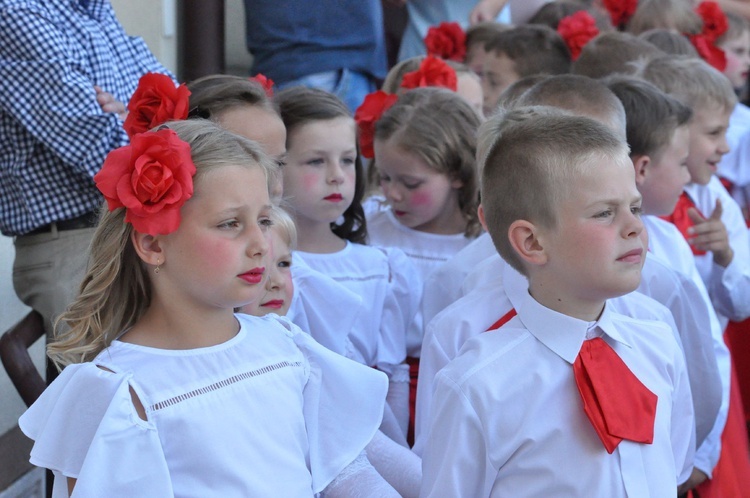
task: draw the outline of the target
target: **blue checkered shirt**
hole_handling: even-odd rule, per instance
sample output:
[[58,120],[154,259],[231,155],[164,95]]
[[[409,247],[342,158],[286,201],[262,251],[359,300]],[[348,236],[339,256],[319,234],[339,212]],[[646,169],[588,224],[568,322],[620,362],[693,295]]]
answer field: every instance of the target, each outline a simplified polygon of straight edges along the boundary
[[103,113],[96,100],[94,84],[112,94],[122,102],[128,102],[141,75],[148,71],[170,74],[155,58],[141,39],[128,36],[116,18],[108,0],[0,0],[0,231],[6,235],[20,235],[51,222],[74,218],[99,207],[102,199],[92,180],[110,150],[128,143],[121,121],[114,113]]

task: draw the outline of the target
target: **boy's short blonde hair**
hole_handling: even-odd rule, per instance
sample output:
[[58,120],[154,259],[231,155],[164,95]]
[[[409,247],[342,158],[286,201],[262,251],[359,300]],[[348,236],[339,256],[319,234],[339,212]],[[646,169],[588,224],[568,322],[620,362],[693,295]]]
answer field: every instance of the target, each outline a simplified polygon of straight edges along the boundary
[[627,144],[606,126],[590,118],[571,115],[555,108],[541,106],[537,107],[520,107],[505,113],[498,113],[480,127],[480,148],[478,157],[482,165],[482,203],[487,229],[498,252],[511,266],[523,274],[528,275],[525,265],[510,244],[509,229],[512,223],[518,220],[525,220],[546,228],[554,228],[557,224],[556,211],[566,198],[575,194],[577,176],[596,162],[619,157],[629,161]]
[[690,42],[687,37],[681,34],[665,28],[655,28],[639,34],[638,38],[649,42],[667,54],[684,55],[699,57],[698,52]]
[[699,108],[720,108],[731,112],[737,102],[737,97],[728,78],[704,61],[698,58],[682,56],[663,56],[641,63],[637,64],[635,75],[649,81],[668,94],[680,100],[694,111]]
[[622,103],[612,91],[601,81],[580,75],[569,74],[550,76],[527,90],[516,102],[516,106],[543,105],[564,109],[569,111],[573,114],[591,117],[607,124],[625,139],[626,121],[626,115]]
[[560,35],[553,29],[543,25],[525,24],[500,32],[487,42],[484,47],[486,51],[498,55],[503,55],[513,61],[515,71],[519,77],[523,77],[535,74],[562,74],[570,72],[571,59],[569,49]]
[[744,33],[750,30],[750,23],[743,17],[732,12],[725,12],[726,18],[727,16],[728,26],[726,32],[721,35],[716,41],[716,45],[720,45],[740,37]]
[[578,58],[572,63],[571,73],[597,78],[605,77],[611,74],[631,72],[628,65],[633,61],[655,57],[664,54],[656,46],[631,34],[617,31],[613,31],[600,34],[588,42],[583,48]]
[[469,49],[475,45],[483,45],[491,39],[495,35],[500,32],[511,29],[510,25],[494,21],[486,21],[471,26],[466,30],[465,47],[468,54]]

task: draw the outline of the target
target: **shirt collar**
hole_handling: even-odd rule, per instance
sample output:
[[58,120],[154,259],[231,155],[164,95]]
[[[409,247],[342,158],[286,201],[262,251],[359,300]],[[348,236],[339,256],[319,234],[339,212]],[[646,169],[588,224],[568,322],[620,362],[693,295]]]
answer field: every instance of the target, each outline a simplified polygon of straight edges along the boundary
[[[517,313],[517,317],[531,334],[549,349],[567,362],[572,364],[575,360],[587,335],[589,328],[589,322],[566,315],[547,308],[535,300],[528,292],[528,280],[506,263],[503,275],[503,284],[509,299]],[[604,335],[626,346],[630,347],[613,322],[614,311],[607,301],[604,309],[594,327]]]

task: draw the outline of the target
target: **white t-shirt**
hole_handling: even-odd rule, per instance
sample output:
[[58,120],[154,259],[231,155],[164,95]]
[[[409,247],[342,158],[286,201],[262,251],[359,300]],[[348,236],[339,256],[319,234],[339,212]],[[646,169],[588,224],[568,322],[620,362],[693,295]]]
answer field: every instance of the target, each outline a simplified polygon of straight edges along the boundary
[[[287,320],[273,315],[260,318],[236,314],[241,327],[236,337],[216,346],[186,350],[164,350],[115,341],[92,362],[68,366],[18,422],[23,432],[35,441],[31,454],[31,463],[55,470],[54,497],[68,496],[65,476],[77,478],[76,495],[118,497],[149,496],[176,496],[183,497],[312,496],[323,489],[363,451],[378,429],[387,387],[385,375],[328,351]],[[147,422],[139,418],[131,401],[130,388],[136,393],[146,411]]]

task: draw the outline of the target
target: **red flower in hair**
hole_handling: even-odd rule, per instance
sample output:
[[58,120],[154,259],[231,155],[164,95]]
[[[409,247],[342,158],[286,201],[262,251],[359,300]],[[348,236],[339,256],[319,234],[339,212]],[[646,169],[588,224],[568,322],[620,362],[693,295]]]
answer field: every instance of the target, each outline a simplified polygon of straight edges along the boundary
[[579,56],[583,47],[593,38],[599,34],[595,19],[586,11],[582,10],[569,16],[565,17],[559,22],[557,30],[560,35],[564,40],[570,51],[572,60],[576,60]]
[[361,105],[355,111],[354,118],[359,130],[359,135],[360,151],[363,157],[370,158],[374,157],[373,143],[374,139],[375,124],[386,110],[396,103],[398,97],[394,94],[389,94],[379,89],[378,91],[368,94]]
[[108,154],[100,171],[94,177],[94,181],[106,200],[110,211],[124,207],[126,211],[125,221],[131,223],[136,231],[153,235],[171,233],[179,227],[181,206],[193,195],[193,179],[196,169],[191,157],[189,144],[181,140],[173,130],[165,128],[161,130],[139,134],[132,137],[131,144],[114,150]]
[[697,35],[688,35],[688,37],[700,56],[709,64],[716,69],[722,72],[726,69],[727,62],[724,50],[714,45],[714,42],[710,38],[703,34]]
[[609,13],[612,25],[621,29],[627,23],[636,11],[638,4],[638,0],[603,0],[603,5]]
[[703,1],[696,7],[695,12],[700,16],[703,21],[703,25],[702,34],[711,42],[715,42],[719,37],[725,33],[728,28],[728,21],[725,14],[717,3],[713,1]]
[[446,59],[463,62],[466,50],[466,36],[463,30],[459,24],[455,22],[444,22],[437,26],[430,27],[424,40],[427,52],[427,54]]
[[412,72],[406,73],[403,77],[401,85],[402,88],[409,89],[434,86],[447,88],[453,91],[457,91],[457,78],[455,70],[451,67],[442,59],[432,56],[427,56],[422,62],[417,70]]
[[189,109],[189,100],[190,92],[183,83],[177,87],[169,76],[157,73],[146,73],[140,79],[136,90],[130,100],[127,107],[129,112],[123,126],[129,137],[145,132],[156,126],[171,120],[181,120],[187,117]]
[[258,82],[264,89],[266,94],[269,98],[273,97],[273,91],[274,81],[267,77],[261,73],[259,73],[254,76],[249,78],[250,80]]

